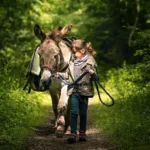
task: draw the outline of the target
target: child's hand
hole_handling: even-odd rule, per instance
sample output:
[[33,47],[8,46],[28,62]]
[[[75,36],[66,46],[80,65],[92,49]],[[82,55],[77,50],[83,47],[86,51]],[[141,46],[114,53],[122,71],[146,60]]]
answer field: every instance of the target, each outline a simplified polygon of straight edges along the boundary
[[59,78],[59,74],[57,72],[55,75],[56,80],[57,79]]
[[95,73],[91,68],[89,71],[88,69],[89,74],[91,74],[91,75]]

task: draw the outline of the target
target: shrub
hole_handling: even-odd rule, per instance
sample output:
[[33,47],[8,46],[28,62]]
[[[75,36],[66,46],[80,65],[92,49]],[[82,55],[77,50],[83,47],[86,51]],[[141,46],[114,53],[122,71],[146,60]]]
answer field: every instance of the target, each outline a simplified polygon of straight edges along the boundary
[[[34,127],[44,121],[45,117],[48,115],[48,111],[50,104],[50,99],[48,94],[46,95],[39,95],[39,93],[35,93],[33,92],[30,94],[28,94],[20,88],[18,88],[19,86],[17,80],[13,80],[12,77],[10,81],[7,80],[0,80],[4,82],[0,85],[0,114],[0,149],[4,149],[6,150],[11,148],[13,150],[19,150],[22,146],[24,143],[27,136],[31,134],[34,130]],[[7,78],[3,76],[3,79]],[[44,98],[47,96],[49,98]]]
[[149,144],[150,138],[149,136],[150,134],[149,126],[150,122],[149,113],[150,115],[150,108],[149,110],[150,103],[149,99],[150,93],[149,85],[148,81],[147,83],[143,85],[142,82],[142,71],[141,73],[137,66],[127,66],[125,63],[122,68],[118,69],[113,69],[108,72],[108,80],[106,84],[106,89],[109,89],[110,93],[115,97],[115,105],[112,107],[106,107],[104,106],[96,108],[94,122],[103,132],[106,132],[115,137],[117,144],[126,147],[128,147],[136,145],[140,145]]

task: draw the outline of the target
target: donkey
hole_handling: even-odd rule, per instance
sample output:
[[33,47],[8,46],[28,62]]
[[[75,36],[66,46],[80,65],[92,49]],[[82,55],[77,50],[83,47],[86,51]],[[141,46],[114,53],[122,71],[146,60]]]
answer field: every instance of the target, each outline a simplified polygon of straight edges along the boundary
[[[36,51],[39,55],[39,59],[41,71],[40,74],[41,74],[39,82],[39,89],[42,91],[47,90],[47,87],[45,87],[45,83],[54,72],[64,72],[67,68],[72,57],[72,54],[71,49],[66,43],[63,39],[64,36],[68,34],[72,27],[72,25],[70,24],[64,27],[60,27],[57,29],[51,29],[51,31],[45,33],[40,27],[37,23],[34,27],[34,31],[35,35],[41,42]],[[67,85],[66,85],[60,81],[62,80],[53,77],[52,82],[50,88],[48,89],[52,100],[52,106],[56,121],[55,124],[56,130],[55,135],[56,133],[56,137],[62,137],[65,131],[65,130],[69,124],[69,115],[67,114],[68,102],[69,97],[67,95]]]

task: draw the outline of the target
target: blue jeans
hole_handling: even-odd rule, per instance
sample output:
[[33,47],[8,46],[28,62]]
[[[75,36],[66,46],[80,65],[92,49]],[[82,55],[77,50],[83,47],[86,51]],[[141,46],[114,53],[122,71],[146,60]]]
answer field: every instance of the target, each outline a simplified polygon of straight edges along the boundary
[[71,110],[70,115],[70,119],[71,133],[78,133],[76,132],[77,130],[77,126],[78,114],[80,117],[80,127],[79,132],[86,132],[87,117],[88,101],[88,97],[82,96],[77,93],[78,92],[73,92],[73,93],[70,98],[70,104]]

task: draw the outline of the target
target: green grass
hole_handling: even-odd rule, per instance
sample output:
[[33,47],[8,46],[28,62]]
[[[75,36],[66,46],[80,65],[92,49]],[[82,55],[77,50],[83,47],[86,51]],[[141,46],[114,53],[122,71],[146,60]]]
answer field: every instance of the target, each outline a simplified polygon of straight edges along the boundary
[[112,107],[108,107],[99,105],[95,105],[94,120],[93,118],[94,123],[98,128],[99,126],[100,131],[111,136],[113,136],[118,146],[128,147],[141,145],[145,145],[149,144],[150,138],[149,136],[150,134],[149,126],[150,122],[149,113],[150,115],[149,105],[143,105],[141,104],[142,109],[140,110],[135,106],[139,105],[137,101],[131,106],[131,103],[127,101],[128,102],[122,102],[116,101],[115,105]]
[[1,93],[0,98],[1,96],[0,107],[0,149],[3,150],[10,150],[10,148],[13,150],[17,150],[21,149],[21,148],[25,142],[26,138],[34,132],[34,127],[45,121],[46,117],[47,115],[48,117],[49,110],[51,103],[50,97],[48,94],[40,93],[36,93],[32,91],[31,95],[26,93],[26,92],[21,89],[17,89],[13,90],[8,89],[4,91],[6,92],[5,93]]
[[[133,75],[137,75],[138,74],[132,67],[132,70],[127,69],[123,69],[116,71],[112,72],[107,83],[106,81],[106,88],[115,99],[115,105],[112,107],[107,107],[103,105],[97,104],[98,103],[98,98],[99,97],[95,96],[95,104],[93,103],[95,112],[94,110],[94,116],[93,121],[95,125],[99,128],[101,132],[113,137],[114,139],[113,143],[123,148],[121,150],[126,149],[124,150],[129,150],[130,147],[137,147],[150,145],[150,127],[149,129],[150,121],[150,108],[149,110],[150,103],[149,99],[150,95],[149,84],[146,85],[136,84],[133,82],[127,81],[124,79]],[[104,100],[108,100],[107,99],[104,93],[102,93],[102,97]],[[132,71],[133,73],[129,72]]]

